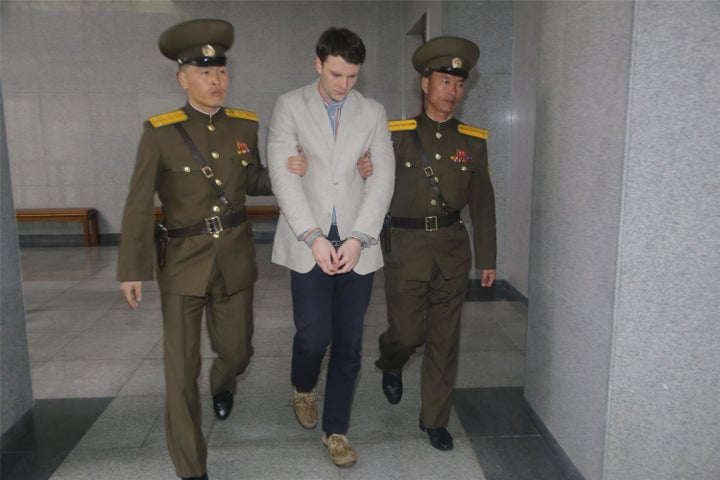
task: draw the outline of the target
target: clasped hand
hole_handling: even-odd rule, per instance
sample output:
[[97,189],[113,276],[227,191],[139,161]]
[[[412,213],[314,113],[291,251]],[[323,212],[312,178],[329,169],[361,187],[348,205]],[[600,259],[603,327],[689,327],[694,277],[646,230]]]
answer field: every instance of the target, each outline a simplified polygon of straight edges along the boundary
[[351,239],[347,239],[337,250],[327,238],[322,236],[315,239],[312,244],[311,248],[314,259],[323,272],[329,275],[333,275],[346,273],[350,271],[357,265],[360,255],[362,247],[360,243]]

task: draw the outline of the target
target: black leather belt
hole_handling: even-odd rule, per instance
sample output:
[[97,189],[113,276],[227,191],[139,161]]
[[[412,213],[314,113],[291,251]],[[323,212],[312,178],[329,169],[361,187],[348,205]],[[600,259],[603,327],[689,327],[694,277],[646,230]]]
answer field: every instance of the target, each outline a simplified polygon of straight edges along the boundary
[[193,236],[203,234],[217,236],[224,230],[237,226],[246,221],[247,217],[246,210],[243,208],[242,210],[226,216],[221,216],[207,217],[200,223],[185,227],[166,231],[169,238]]
[[423,229],[426,231],[435,231],[442,227],[447,227],[457,222],[460,218],[460,211],[455,211],[446,214],[442,214],[438,216],[427,216],[423,218],[415,218],[391,217],[391,223],[392,227],[415,229]]

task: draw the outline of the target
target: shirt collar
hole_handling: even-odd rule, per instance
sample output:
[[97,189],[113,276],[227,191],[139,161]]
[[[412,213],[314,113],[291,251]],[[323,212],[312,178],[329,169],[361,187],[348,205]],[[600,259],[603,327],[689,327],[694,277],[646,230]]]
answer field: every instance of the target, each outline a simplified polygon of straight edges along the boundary
[[327,109],[336,108],[342,108],[344,104],[348,97],[347,95],[340,101],[336,101],[326,96],[323,92],[319,82],[318,82],[317,86],[318,92],[324,104]]
[[195,106],[189,101],[188,100],[188,105],[189,105],[198,112],[211,118],[215,115],[223,108],[222,106],[217,108],[214,112],[210,113],[205,112],[201,110]]

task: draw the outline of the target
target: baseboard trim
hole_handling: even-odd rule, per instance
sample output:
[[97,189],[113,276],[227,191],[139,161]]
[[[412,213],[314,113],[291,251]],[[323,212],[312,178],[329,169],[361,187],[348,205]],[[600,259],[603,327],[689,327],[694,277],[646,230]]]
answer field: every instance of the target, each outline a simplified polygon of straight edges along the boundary
[[491,287],[482,287],[480,279],[469,279],[468,290],[466,297],[466,301],[515,301],[520,302],[527,306],[528,302],[527,298],[523,295],[508,282],[505,280],[496,280]]
[[542,437],[545,441],[552,453],[554,461],[568,480],[586,480],[544,423],[534,410],[530,404],[525,399],[525,408],[532,421]]
[[1,449],[5,450],[7,446],[13,443],[23,436],[32,429],[33,422],[32,409],[31,408],[23,414],[17,421],[4,432],[2,434],[0,441]]

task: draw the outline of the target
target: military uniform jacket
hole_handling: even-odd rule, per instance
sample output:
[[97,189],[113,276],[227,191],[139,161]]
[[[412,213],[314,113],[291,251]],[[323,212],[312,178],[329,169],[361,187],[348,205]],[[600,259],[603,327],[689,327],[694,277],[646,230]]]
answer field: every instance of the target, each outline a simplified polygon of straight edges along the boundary
[[[391,122],[392,137],[396,161],[395,189],[389,213],[394,217],[417,218],[441,215],[443,211],[437,196],[426,175],[412,131],[417,130],[427,159],[437,180],[440,191],[451,211],[458,211],[469,205],[477,269],[496,269],[496,231],[494,195],[489,173],[486,142],[487,134],[484,130],[466,126],[454,118],[439,124],[423,114],[412,121]],[[386,274],[392,277],[410,280],[429,281],[434,260],[446,279],[468,274],[471,264],[470,244],[466,226],[461,222],[429,232],[422,229],[392,228],[391,251],[384,254]]]
[[[171,230],[200,223],[207,217],[228,215],[233,212],[218,199],[216,192],[173,124],[181,123],[214,173],[213,180],[219,179],[226,196],[237,210],[245,208],[245,195],[271,195],[269,176],[260,161],[257,142],[257,116],[251,112],[225,108],[210,116],[187,105],[181,110],[154,117],[145,122],[123,215],[118,267],[118,281],[142,281],[152,279],[154,270],[154,196],[156,192],[164,209],[166,227]],[[219,239],[206,234],[169,239],[165,267],[156,274],[161,291],[180,295],[205,296],[213,263],[217,262],[223,274],[228,295],[252,286],[257,276],[254,245],[250,223],[246,222],[220,233]]]

